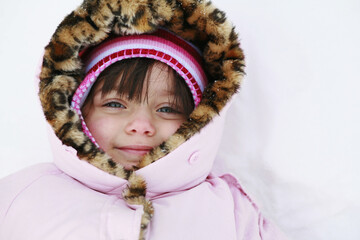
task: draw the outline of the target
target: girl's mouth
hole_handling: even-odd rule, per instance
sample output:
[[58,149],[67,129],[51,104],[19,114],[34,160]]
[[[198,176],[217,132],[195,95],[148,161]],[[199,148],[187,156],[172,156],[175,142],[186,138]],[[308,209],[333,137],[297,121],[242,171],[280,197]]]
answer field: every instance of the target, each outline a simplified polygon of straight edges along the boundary
[[127,153],[136,155],[140,155],[142,156],[146,154],[150,151],[151,151],[153,147],[148,146],[144,145],[127,145],[129,146],[124,146],[117,148],[120,150]]

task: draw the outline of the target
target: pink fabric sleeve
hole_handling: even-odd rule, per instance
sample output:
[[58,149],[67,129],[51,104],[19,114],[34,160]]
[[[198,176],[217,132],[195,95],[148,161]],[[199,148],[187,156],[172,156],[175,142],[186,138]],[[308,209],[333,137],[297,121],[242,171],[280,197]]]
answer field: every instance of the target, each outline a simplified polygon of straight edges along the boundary
[[250,197],[246,193],[241,186],[238,180],[232,174],[226,174],[220,177],[227,182],[229,186],[232,193],[234,199],[235,217],[237,228],[237,239],[245,239],[274,240],[284,240],[288,239],[280,229],[274,224],[263,216],[258,207]]

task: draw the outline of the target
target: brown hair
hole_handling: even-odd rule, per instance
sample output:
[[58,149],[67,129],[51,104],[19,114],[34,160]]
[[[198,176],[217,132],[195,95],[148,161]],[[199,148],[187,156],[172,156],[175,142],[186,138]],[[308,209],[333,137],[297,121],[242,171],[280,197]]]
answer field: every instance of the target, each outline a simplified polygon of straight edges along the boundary
[[[123,96],[127,95],[128,100],[132,101],[132,100],[141,102],[147,99],[148,90],[143,88],[148,86],[147,81],[148,81],[147,74],[149,70],[151,71],[152,67],[157,63],[162,63],[157,60],[148,58],[132,58],[119,61],[106,68],[99,76],[89,93],[83,105],[83,110],[87,105],[92,103],[94,95],[94,90],[99,84],[103,83],[101,94],[105,95],[117,88],[118,95]],[[173,69],[163,63],[167,68],[169,78],[173,81],[169,82],[169,88],[174,89],[174,104],[183,107],[184,114],[188,117],[194,108],[194,101],[189,88],[182,77]],[[145,89],[145,99],[143,99],[143,92]],[[83,112],[83,114],[87,114]]]

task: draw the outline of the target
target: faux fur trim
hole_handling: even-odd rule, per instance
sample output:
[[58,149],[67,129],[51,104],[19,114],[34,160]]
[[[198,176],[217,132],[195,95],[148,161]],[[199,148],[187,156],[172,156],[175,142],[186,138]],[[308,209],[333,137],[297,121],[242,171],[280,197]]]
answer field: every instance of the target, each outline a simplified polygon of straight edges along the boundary
[[[76,149],[79,158],[88,162],[106,172],[128,180],[130,186],[124,193],[124,198],[130,203],[143,205],[145,213],[142,220],[142,229],[145,229],[151,218],[153,210],[150,202],[145,199],[146,185],[142,179],[113,161],[107,154],[97,148],[83,132],[79,117],[70,106],[71,99],[75,91],[84,77],[83,66],[78,54],[84,48],[98,44],[111,34],[137,34],[155,31],[159,27],[164,27],[195,44],[203,53],[210,84],[204,90],[202,101],[192,113],[187,121],[181,125],[177,132],[166,141],[145,156],[138,167],[142,168],[166,155],[197,133],[217,115],[237,91],[244,73],[244,58],[243,53],[239,46],[238,38],[233,26],[226,18],[225,14],[217,8],[210,2],[201,0],[85,0],[81,5],[64,19],[57,28],[45,50],[40,78],[40,86],[39,96],[47,120],[53,128],[57,136],[63,143]],[[145,231],[141,231],[141,238],[144,238]]]

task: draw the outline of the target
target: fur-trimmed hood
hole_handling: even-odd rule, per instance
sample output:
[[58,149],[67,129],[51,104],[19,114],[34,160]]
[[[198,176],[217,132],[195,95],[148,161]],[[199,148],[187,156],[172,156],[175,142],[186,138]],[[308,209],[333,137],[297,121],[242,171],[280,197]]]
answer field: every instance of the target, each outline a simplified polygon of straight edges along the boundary
[[[78,158],[89,163],[105,172],[127,180],[129,185],[123,192],[124,199],[130,204],[144,205],[144,212],[142,220],[142,230],[145,230],[151,218],[153,211],[151,203],[146,197],[146,184],[143,178],[134,172],[125,170],[121,165],[117,164],[106,154],[95,146],[89,138],[82,131],[80,118],[70,105],[73,94],[83,79],[84,73],[83,65],[78,54],[84,48],[98,44],[112,34],[122,35],[152,32],[160,27],[165,28],[196,45],[202,52],[205,63],[205,69],[208,73],[209,84],[205,89],[199,106],[192,112],[190,116],[170,138],[145,156],[138,167],[142,168],[167,155],[198,133],[214,119],[229,102],[231,98],[237,91],[244,73],[244,57],[233,26],[229,22],[223,12],[215,7],[211,2],[190,0],[85,0],[81,5],[64,19],[57,28],[45,50],[40,78],[39,95],[45,116],[57,136],[63,144],[72,148],[76,151]],[[142,231],[140,238],[144,237],[144,231]]]

